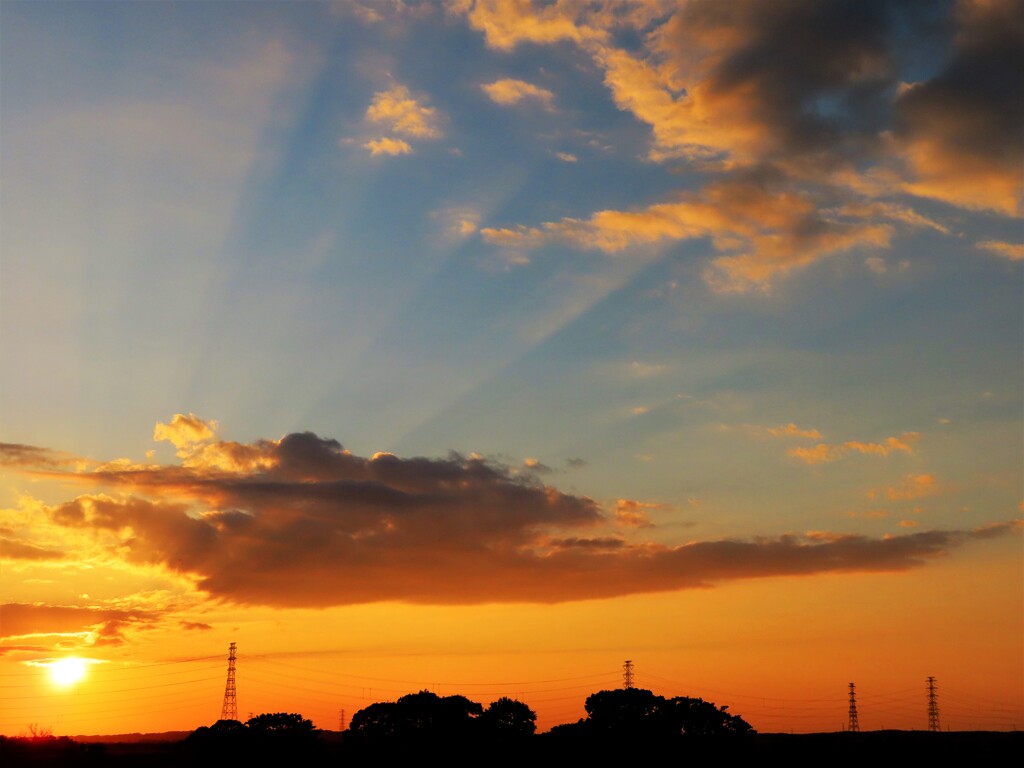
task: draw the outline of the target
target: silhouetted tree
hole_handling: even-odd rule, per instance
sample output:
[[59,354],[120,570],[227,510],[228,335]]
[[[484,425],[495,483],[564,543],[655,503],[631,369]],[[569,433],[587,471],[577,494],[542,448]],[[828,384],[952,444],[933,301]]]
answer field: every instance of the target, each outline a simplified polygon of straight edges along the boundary
[[482,705],[459,695],[442,697],[425,690],[418,693],[402,696],[394,703],[375,703],[355,713],[349,725],[357,746],[398,751],[427,748],[441,744],[465,747],[472,743],[477,719],[483,712]]
[[311,734],[316,730],[311,720],[303,718],[300,714],[292,713],[264,713],[249,719],[245,725],[253,732],[269,732],[287,734]]
[[677,697],[668,700],[645,689],[633,688],[601,691],[588,697],[585,704],[588,728],[599,733],[655,737],[725,735],[733,735],[753,733],[751,726],[739,716],[728,713],[726,707],[718,707],[699,698]]
[[687,735],[728,735],[751,734],[756,732],[742,717],[728,713],[728,706],[718,707],[699,698],[675,697],[666,701],[665,705],[671,724],[680,732]]
[[502,739],[524,738],[532,735],[535,731],[536,714],[524,703],[507,697],[503,697],[488,705],[478,719],[486,736]]
[[590,729],[595,731],[633,734],[652,733],[665,730],[663,705],[664,699],[648,690],[636,688],[604,690],[587,697],[584,708],[588,715],[587,722]]

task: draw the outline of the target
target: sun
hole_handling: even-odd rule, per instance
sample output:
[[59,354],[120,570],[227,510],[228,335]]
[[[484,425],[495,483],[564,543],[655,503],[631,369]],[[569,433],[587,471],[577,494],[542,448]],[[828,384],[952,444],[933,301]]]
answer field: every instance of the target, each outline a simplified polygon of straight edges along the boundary
[[88,665],[85,660],[75,657],[68,657],[49,664],[49,673],[51,682],[60,687],[68,687],[77,683],[85,677]]

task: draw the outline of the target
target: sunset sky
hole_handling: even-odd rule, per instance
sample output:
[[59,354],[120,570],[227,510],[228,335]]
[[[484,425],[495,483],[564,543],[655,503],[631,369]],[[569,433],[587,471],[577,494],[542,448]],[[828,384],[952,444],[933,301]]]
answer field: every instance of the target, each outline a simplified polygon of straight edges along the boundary
[[847,722],[847,683],[856,682],[861,729],[928,727],[925,678],[936,676],[944,730],[1024,727],[1024,190],[1024,1],[503,0],[298,2],[0,2],[0,26],[0,733],[103,734],[195,729],[220,717],[229,642],[238,643],[238,713],[298,712],[331,730],[366,705],[423,689],[489,702],[507,694],[533,707],[541,730],[582,717],[586,695],[622,684],[622,661],[632,659],[638,687],[725,704],[760,731],[837,731]]

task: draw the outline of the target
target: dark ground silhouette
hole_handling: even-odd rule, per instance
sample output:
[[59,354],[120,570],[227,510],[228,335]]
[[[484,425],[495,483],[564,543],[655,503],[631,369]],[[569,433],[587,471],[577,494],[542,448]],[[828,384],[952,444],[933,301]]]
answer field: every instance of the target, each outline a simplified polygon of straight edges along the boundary
[[665,698],[643,689],[621,689],[596,692],[585,701],[586,718],[535,734],[535,714],[526,704],[506,697],[485,706],[459,695],[442,697],[428,691],[409,694],[393,702],[377,702],[355,713],[345,733],[318,731],[309,720],[296,713],[265,713],[246,721],[223,720],[198,728],[179,741],[86,743],[47,734],[21,738],[0,737],[0,763],[6,768],[21,766],[102,766],[160,768],[192,763],[203,765],[213,760],[252,761],[261,764],[339,765],[339,761],[357,765],[402,760],[439,760],[448,765],[514,765],[584,760],[602,764],[618,759],[636,765],[676,760],[721,761],[785,761],[787,765],[860,765],[867,760],[882,757],[974,764],[996,760],[999,755],[1024,754],[1024,732],[963,732],[881,731],[854,733],[759,734],[741,717],[700,699],[683,697]]

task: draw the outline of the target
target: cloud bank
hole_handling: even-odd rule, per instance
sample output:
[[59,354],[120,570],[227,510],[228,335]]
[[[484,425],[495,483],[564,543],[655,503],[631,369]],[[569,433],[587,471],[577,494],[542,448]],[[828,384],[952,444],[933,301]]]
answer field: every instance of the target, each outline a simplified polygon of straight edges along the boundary
[[[524,601],[550,603],[699,587],[736,579],[858,571],[898,571],[916,567],[976,539],[1008,532],[1015,524],[1002,524],[979,531],[931,531],[879,538],[850,535],[788,535],[750,540],[693,541],[670,545],[639,538],[651,526],[643,512],[652,505],[622,500],[610,512],[588,497],[564,493],[537,480],[537,474],[454,453],[443,459],[403,458],[384,453],[368,459],[351,454],[336,441],[305,432],[248,444],[206,439],[183,444],[181,464],[142,466],[128,462],[92,463],[91,469],[55,469],[44,448],[26,452],[24,446],[0,446],[0,460],[36,475],[101,489],[44,509],[48,524],[81,537],[83,547],[132,565],[159,568],[191,579],[196,588],[218,600],[273,606],[328,606],[391,600],[438,604]],[[24,467],[25,455],[39,457],[37,469]],[[904,450],[899,441],[879,448]]]

